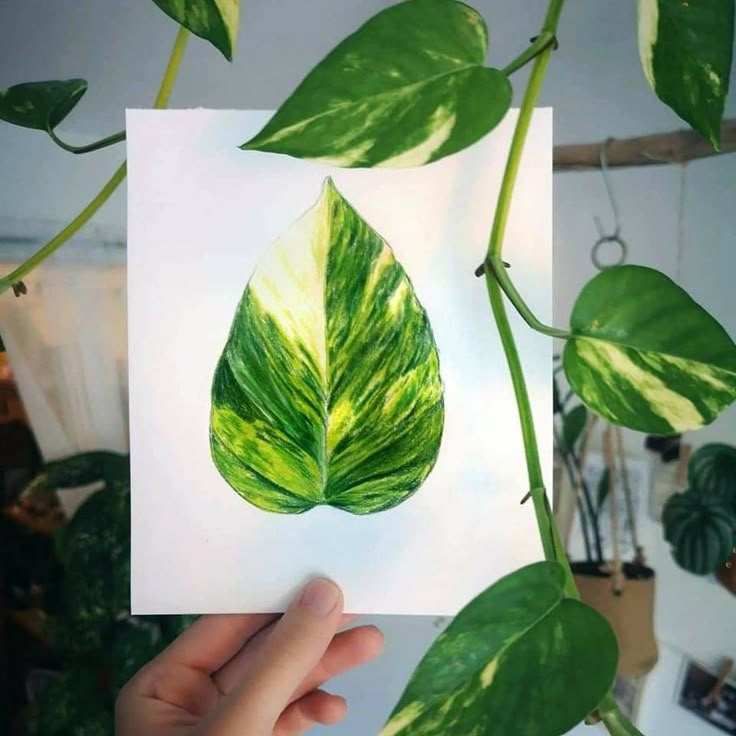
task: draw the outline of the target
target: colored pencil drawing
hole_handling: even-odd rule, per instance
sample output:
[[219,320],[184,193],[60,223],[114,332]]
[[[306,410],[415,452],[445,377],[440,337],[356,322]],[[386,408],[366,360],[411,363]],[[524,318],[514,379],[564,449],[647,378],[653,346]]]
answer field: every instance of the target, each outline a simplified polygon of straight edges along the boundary
[[395,507],[416,491],[431,471],[439,451],[445,417],[438,355],[429,320],[404,269],[396,260],[390,247],[360,216],[328,178],[318,201],[263,256],[245,289],[213,378],[210,426],[211,457],[222,476],[237,493],[260,509],[282,513],[301,513],[326,504],[355,514],[368,514]]

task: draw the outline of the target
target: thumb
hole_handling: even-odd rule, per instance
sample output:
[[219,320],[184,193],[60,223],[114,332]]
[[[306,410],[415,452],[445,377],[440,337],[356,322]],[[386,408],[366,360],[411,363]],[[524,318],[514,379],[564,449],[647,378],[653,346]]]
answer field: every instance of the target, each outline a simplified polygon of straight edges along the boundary
[[343,606],[343,596],[338,586],[326,578],[314,578],[297,596],[260,649],[244,682],[227,697],[213,725],[212,733],[233,734],[248,728],[247,733],[271,733],[275,722],[290,702],[294,693],[305,678],[318,664],[340,626]]

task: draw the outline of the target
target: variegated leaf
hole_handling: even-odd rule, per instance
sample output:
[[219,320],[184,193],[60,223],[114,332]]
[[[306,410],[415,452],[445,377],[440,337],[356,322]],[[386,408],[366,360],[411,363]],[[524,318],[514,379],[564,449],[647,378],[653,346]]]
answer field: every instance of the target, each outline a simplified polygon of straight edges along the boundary
[[639,49],[645,76],[658,96],[681,117],[710,140],[715,148],[719,148],[721,123],[729,84],[734,36],[734,0],[698,0],[694,2],[679,0],[639,0]]
[[497,582],[468,604],[434,643],[416,669],[408,685],[379,736],[430,736],[512,734],[519,736],[557,736],[570,730],[601,702],[614,678],[619,654],[614,633],[601,615],[579,601],[564,598],[565,576],[559,563],[541,562],[522,568]]
[[241,496],[264,510],[297,514],[324,503],[359,515],[380,511],[401,503],[419,487],[435,463],[441,438],[444,414],[438,357],[427,315],[418,301],[408,277],[388,246],[327,180],[318,202],[265,254],[247,285],[215,374],[212,393],[211,446],[213,459],[223,477]]
[[407,0],[380,12],[340,44],[314,68],[259,134],[241,146],[245,149],[282,153],[302,158],[317,159],[342,167],[408,167],[422,165],[456,152],[474,143],[498,124],[510,107],[512,91],[508,79],[499,70],[483,67],[488,47],[487,29],[481,16],[469,6],[454,0]]
[[0,119],[15,125],[46,131],[49,128],[53,129],[67,116],[80,100],[87,90],[87,82],[82,79],[69,79],[26,83],[15,85],[0,91]]
[[232,60],[238,33],[240,0],[153,0],[164,12],[184,27],[196,35],[203,38],[211,43],[230,61]]
[[699,428],[711,422],[736,399],[736,346],[721,325],[669,278],[656,270],[639,266],[622,266],[604,270],[584,287],[574,306],[571,318],[571,335],[564,350],[563,361],[566,375],[572,389],[594,412],[614,423],[651,434],[668,435]]

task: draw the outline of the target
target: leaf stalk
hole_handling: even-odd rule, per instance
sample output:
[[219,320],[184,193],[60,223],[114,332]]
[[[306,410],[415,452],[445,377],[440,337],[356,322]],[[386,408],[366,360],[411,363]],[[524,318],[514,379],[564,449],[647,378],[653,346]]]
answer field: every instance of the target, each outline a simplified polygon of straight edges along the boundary
[[[127,162],[123,162],[100,191],[72,221],[20,266],[4,277],[0,278],[0,295],[11,288],[17,296],[26,292],[21,280],[66,242],[87,223],[98,210],[103,206],[125,178],[127,171]],[[167,106],[183,58],[190,32],[180,26],[153,108],[160,109]]]
[[[554,44],[549,44],[536,55],[522,102],[503,177],[486,256],[486,263],[494,264],[494,268],[485,268],[486,283],[489,299],[508,365],[516,398],[525,452],[529,483],[539,532],[546,559],[558,562],[565,571],[567,597],[580,598],[545,490],[532,412],[523,370],[503,299],[504,292],[496,272],[503,272],[502,249],[511,202],[522,155],[535,105],[542,87]],[[599,707],[598,714],[612,736],[643,736],[628,720],[617,706],[615,699],[609,691]],[[540,37],[547,32],[554,37],[565,0],[550,0]]]
[[48,127],[47,132],[53,142],[65,151],[75,154],[84,154],[105,148],[123,141],[127,138],[125,130],[94,142],[83,146],[77,146],[67,143],[58,137],[53,128]]
[[539,35],[532,39],[528,48],[501,70],[504,75],[509,76],[520,69],[534,59],[543,51],[550,47],[554,50],[557,48],[557,40],[554,33],[544,29]]

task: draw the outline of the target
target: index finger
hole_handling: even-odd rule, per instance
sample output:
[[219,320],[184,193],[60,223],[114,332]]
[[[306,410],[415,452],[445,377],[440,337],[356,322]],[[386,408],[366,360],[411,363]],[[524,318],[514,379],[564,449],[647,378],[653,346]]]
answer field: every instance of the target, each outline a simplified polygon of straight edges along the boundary
[[249,639],[278,618],[281,614],[209,614],[201,617],[176,639],[156,658],[159,664],[183,666],[211,673],[221,668],[242,648]]

